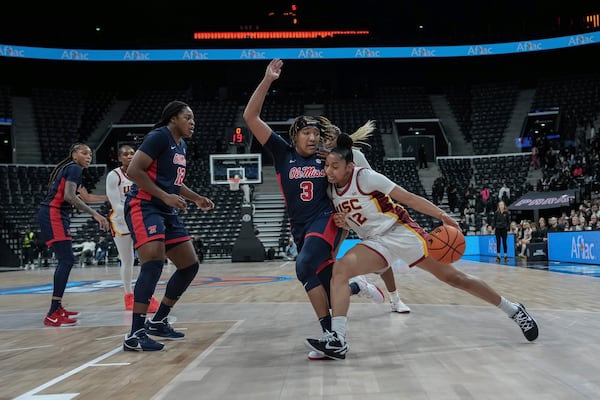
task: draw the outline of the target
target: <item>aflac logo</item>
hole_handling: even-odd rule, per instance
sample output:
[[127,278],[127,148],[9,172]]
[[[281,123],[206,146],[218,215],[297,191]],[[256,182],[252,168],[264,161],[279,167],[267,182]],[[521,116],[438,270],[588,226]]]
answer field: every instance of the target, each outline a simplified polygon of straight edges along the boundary
[[355,57],[362,58],[376,58],[380,57],[380,55],[379,51],[373,49],[365,48],[363,49],[357,49],[356,54],[355,52]]
[[299,51],[298,58],[307,58],[311,59],[318,58],[323,58],[323,52],[312,49],[304,49]]
[[266,56],[265,52],[258,51],[254,50],[243,50],[240,55],[240,59],[264,59],[267,57]]
[[593,253],[594,245],[593,243],[586,243],[582,235],[577,236],[572,238],[571,251],[571,257],[576,259],[585,260],[595,260],[595,257]]
[[82,52],[75,50],[67,50],[62,53],[61,59],[80,60],[88,60],[89,53]]
[[128,60],[133,60],[137,61],[150,60],[150,53],[146,52],[136,51],[126,51],[124,54],[123,59]]
[[520,42],[517,47],[517,52],[525,52],[542,50],[542,46],[541,42],[532,42],[526,41],[528,42]]
[[24,50],[18,49],[8,46],[3,46],[1,47],[0,48],[0,56],[13,57],[25,57],[25,53]]
[[491,55],[492,53],[492,49],[491,47],[477,46],[470,46],[468,50],[468,55]]
[[413,48],[411,52],[411,57],[435,57],[437,52],[433,49],[429,49],[422,47],[420,48]]
[[491,237],[488,242],[488,252],[492,254],[497,252],[496,240],[495,237]]
[[204,52],[201,52],[197,50],[186,50],[183,55],[183,59],[198,60],[208,60],[208,53]]

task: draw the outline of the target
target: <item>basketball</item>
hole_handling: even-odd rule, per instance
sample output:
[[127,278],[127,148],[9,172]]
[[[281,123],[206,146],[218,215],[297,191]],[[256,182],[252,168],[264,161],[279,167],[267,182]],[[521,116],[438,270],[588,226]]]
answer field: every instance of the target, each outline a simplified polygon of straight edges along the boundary
[[449,264],[455,262],[461,258],[464,253],[466,246],[465,238],[460,230],[452,226],[447,225],[443,225],[433,229],[430,234],[427,243],[430,256],[443,263]]

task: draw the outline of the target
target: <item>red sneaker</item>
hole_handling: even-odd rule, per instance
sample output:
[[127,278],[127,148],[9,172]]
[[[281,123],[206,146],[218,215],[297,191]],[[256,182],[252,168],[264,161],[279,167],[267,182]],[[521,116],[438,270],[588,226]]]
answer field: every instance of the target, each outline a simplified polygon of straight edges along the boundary
[[46,315],[43,322],[45,326],[60,327],[69,326],[73,326],[78,324],[78,320],[68,318],[59,312],[58,308],[54,313],[50,315]]
[[152,296],[148,307],[147,312],[151,313],[155,313],[158,309],[160,305],[160,303],[153,297]]
[[134,294],[132,293],[126,293],[124,296],[125,309],[126,311],[130,311],[133,310],[134,298]]
[[66,310],[63,306],[60,306],[57,311],[64,317],[68,318],[69,319],[76,319],[80,316],[80,312]]

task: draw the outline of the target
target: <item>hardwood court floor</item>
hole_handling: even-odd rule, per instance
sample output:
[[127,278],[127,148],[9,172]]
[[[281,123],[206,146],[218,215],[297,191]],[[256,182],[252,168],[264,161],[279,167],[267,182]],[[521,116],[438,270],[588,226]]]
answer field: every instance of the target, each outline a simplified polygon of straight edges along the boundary
[[[204,263],[196,279],[173,310],[174,326],[187,334],[184,341],[167,342],[167,351],[155,353],[125,353],[121,348],[124,333],[128,332],[131,314],[123,310],[118,266],[73,269],[64,302],[67,307],[81,311],[80,326],[65,328],[46,328],[41,322],[49,304],[53,269],[0,273],[0,399],[254,399],[408,399],[412,400],[497,399],[599,399],[600,387],[600,312],[600,278],[463,260],[456,263],[464,270],[480,277],[508,298],[525,304],[540,325],[540,337],[533,344],[526,341],[515,323],[502,312],[480,300],[443,284],[419,268],[395,274],[403,300],[412,307],[409,315],[391,313],[388,304],[377,305],[355,295],[350,308],[348,338],[351,349],[345,361],[308,361],[303,339],[320,336],[320,329],[300,284],[295,279],[293,263],[283,261],[259,263]],[[166,266],[156,295],[159,299],[173,267]],[[381,286],[378,276],[368,278]]]

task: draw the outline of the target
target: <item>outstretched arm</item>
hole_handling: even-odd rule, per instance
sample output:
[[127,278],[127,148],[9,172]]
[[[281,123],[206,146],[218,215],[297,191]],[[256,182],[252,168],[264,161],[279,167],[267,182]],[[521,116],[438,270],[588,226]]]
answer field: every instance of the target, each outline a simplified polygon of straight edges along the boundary
[[396,187],[390,192],[390,196],[395,200],[419,212],[441,220],[444,224],[453,226],[460,229],[458,223],[451,217],[441,209],[425,198],[410,192],[409,192],[400,186],[396,185]]
[[243,117],[247,125],[255,137],[261,144],[265,144],[268,140],[271,134],[272,130],[260,117],[265,98],[272,83],[279,78],[281,71],[283,61],[279,59],[273,59],[268,65],[264,76],[252,95],[244,111]]

